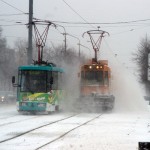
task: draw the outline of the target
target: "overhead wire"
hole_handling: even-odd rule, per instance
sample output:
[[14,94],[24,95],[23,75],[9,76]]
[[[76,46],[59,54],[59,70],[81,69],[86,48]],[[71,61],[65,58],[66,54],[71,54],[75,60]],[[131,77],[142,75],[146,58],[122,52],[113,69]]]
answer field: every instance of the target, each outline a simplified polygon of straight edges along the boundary
[[[134,26],[133,24],[134,22],[136,27],[137,23],[145,22],[150,21],[150,19],[145,19],[137,20],[127,21],[111,22],[89,22],[85,19],[73,8],[64,0],[62,0],[69,8],[81,18],[84,22],[74,22],[58,21],[51,21],[54,22],[66,24],[82,25],[89,25],[93,28],[97,28],[96,27],[92,25],[96,24],[109,25],[115,25],[117,26],[113,26],[114,27],[118,27],[118,25],[129,24],[129,26]],[[26,15],[29,13],[26,13],[23,11],[8,3],[3,0],[0,0],[2,2],[6,4],[20,12],[22,13],[18,14],[20,13],[16,14],[1,14],[0,16],[6,16],[21,15],[26,14]],[[26,24],[21,24],[22,23],[18,24],[4,25],[0,25],[1,26],[13,26],[24,25]],[[136,29],[130,29],[130,30],[118,33],[116,34],[119,34],[135,30],[138,30]],[[86,28],[84,27],[88,28],[87,26],[64,26],[67,27],[82,27]],[[103,26],[106,27],[112,27],[112,26]],[[113,35],[117,35],[115,34],[110,34]],[[150,26],[148,25],[144,27]],[[122,25],[121,27],[123,27]],[[141,28],[143,28],[142,26]]]
[[82,22],[74,22],[60,21],[52,21],[54,22],[66,24],[77,24],[81,25],[86,24],[127,24],[134,23],[143,22],[150,21],[150,19],[140,19],[142,20],[137,20],[127,21],[113,22],[86,22],[88,21]]
[[145,28],[150,27],[150,25],[146,25],[146,26],[134,28],[124,31],[116,33],[110,34],[112,35],[116,35],[125,33],[130,32],[137,30],[140,30]]
[[4,17],[11,16],[15,16],[22,15],[26,15],[23,13],[19,13],[15,14],[0,14],[0,16],[6,16]]
[[120,63],[120,59],[119,61],[117,57],[116,58],[117,54],[115,54],[110,46],[106,41],[104,38],[103,40],[105,44],[108,48],[108,51],[118,63]]
[[[68,24],[66,25],[72,24],[75,26],[68,26],[64,25],[64,27],[83,27],[88,28],[88,26],[80,26],[78,25],[83,25],[96,24],[100,24],[98,25],[102,24],[107,26],[101,26],[101,28],[118,27],[116,28],[120,27],[124,27],[137,26],[141,26],[145,25],[149,26],[150,24],[146,23],[148,24],[143,23],[145,24],[141,23],[139,25],[139,22],[144,21],[150,21],[150,19],[145,19],[141,20],[137,20],[129,21],[122,22],[124,21],[120,22],[109,22],[111,23],[105,22],[98,22],[100,23],[96,22],[98,23],[94,22],[96,23],[92,22],[85,23],[83,22],[71,22],[61,21],[51,20],[51,22],[63,24]],[[40,20],[42,19],[33,18],[36,20]],[[108,26],[110,25],[112,24],[112,26]],[[132,25],[131,23],[132,21]]]
[[93,28],[94,28],[96,27],[91,24],[86,20],[76,11],[64,0],[62,0],[71,10],[75,13],[87,24],[88,24]]
[[8,25],[4,24],[5,25],[0,24],[0,26],[4,27],[7,26],[15,26],[26,25],[24,24],[12,24]]
[[27,13],[26,13],[23,11],[12,5],[7,2],[3,1],[5,0],[0,0],[0,1],[13,8],[18,11],[23,13],[24,14],[29,14]]
[[[64,27],[77,27],[88,28],[88,26],[78,26],[81,25],[98,24],[102,24],[104,25],[100,27],[102,28],[112,28],[125,27],[129,27],[133,26],[131,27],[142,26],[137,28],[132,28],[128,30],[117,33],[111,34],[112,35],[121,34],[127,32],[129,32],[140,29],[147,27],[149,27],[150,25],[149,23],[145,24],[145,22],[144,24],[140,22],[144,22],[150,21],[150,19],[142,19],[140,20],[125,21],[115,22],[98,22],[100,23],[92,22],[85,23],[83,22],[73,22],[57,21],[51,21],[55,23],[69,24],[73,24],[75,26],[68,26],[64,25]],[[114,26],[109,26],[109,25],[113,25]]]
[[[7,2],[3,0],[0,0],[2,2],[11,7],[20,12],[22,13],[12,14],[0,14],[0,17],[5,16],[5,17],[8,16],[6,17],[10,16],[21,15],[28,15],[28,13],[26,13],[23,11],[14,6]],[[24,25],[26,25],[21,22],[23,21],[18,20],[14,21],[12,20],[0,19],[0,21],[7,22],[13,22],[17,24],[0,24],[0,26],[4,26],[2,27],[9,26],[13,26]]]
[[10,22],[21,23],[24,21],[26,20],[12,20],[6,19],[8,20],[4,19],[0,19],[0,21],[6,22]]

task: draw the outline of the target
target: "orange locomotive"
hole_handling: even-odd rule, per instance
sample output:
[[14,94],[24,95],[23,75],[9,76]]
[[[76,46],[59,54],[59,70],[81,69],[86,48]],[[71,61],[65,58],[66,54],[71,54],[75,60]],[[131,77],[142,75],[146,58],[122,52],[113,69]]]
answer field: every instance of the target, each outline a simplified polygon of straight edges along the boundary
[[92,105],[95,104],[95,106],[100,107],[103,109],[113,109],[115,97],[112,95],[111,94],[111,71],[109,67],[108,66],[108,62],[107,60],[93,61],[95,59],[91,59],[93,60],[88,62],[88,63],[81,66],[80,79],[80,98],[88,101],[88,99],[92,99],[93,103]]
[[[85,64],[81,66],[80,77],[80,101],[82,101],[84,105],[88,103],[89,106],[100,109],[100,107],[103,109],[113,109],[114,105],[115,98],[111,93],[111,85],[110,81],[111,77],[111,71],[109,67],[108,66],[108,61],[106,60],[102,60],[98,61],[97,56],[98,58],[98,51],[99,51],[102,39],[105,35],[109,35],[109,33],[105,31],[101,30],[100,31],[98,27],[98,30],[90,30],[84,33],[83,35],[84,37],[84,34],[88,34],[90,38],[91,42],[95,55],[95,56],[92,60]],[[97,40],[93,40],[96,38],[97,38]]]

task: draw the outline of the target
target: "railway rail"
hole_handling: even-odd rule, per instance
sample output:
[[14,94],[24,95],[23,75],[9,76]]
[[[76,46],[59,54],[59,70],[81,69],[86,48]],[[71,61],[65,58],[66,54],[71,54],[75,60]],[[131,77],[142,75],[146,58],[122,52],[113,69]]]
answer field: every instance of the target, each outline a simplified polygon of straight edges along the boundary
[[[30,149],[34,149],[38,150],[43,148],[52,143],[62,138],[66,135],[67,135],[71,132],[87,124],[100,117],[103,114],[96,114],[84,116],[84,114],[72,114],[65,117],[51,121],[47,123],[40,125],[33,127],[35,128],[29,129],[21,133],[17,132],[17,130],[12,131],[15,133],[16,131],[16,134],[10,137],[8,137],[2,140],[0,140],[0,149],[2,149],[8,145],[7,147],[15,146],[15,143],[19,142],[20,144],[17,145],[22,145],[22,143],[30,142],[31,146],[32,145]],[[36,143],[33,143],[33,140],[30,141],[30,140],[33,135],[38,135],[36,138]],[[60,133],[53,136],[53,132],[55,131],[56,133]],[[43,141],[39,140],[44,137],[41,136],[44,136],[45,140]],[[4,134],[7,135],[10,133],[6,131]],[[34,121],[34,117],[33,119],[29,118],[32,119],[29,121]],[[18,146],[14,148],[17,150],[17,149]],[[52,116],[49,116],[49,118],[53,116],[54,118],[53,114]],[[20,122],[16,122],[17,125]],[[24,142],[25,138],[27,140]],[[9,124],[10,126],[12,125],[10,124]],[[61,129],[65,128],[64,129],[64,130]],[[21,146],[20,148],[22,148]]]
[[6,119],[11,118],[19,115],[9,115],[11,116],[1,117],[0,116],[0,121],[2,119]]
[[[55,121],[42,125],[32,129],[24,132],[22,133],[7,139],[3,140],[0,141],[0,143],[2,143],[8,141],[9,141],[16,138],[31,132],[35,130],[39,129],[46,126],[59,122],[63,120],[68,119],[77,115],[72,115],[70,116],[65,118]],[[31,119],[31,118],[30,117],[30,119]]]
[[77,126],[73,128],[62,134],[55,139],[51,141],[50,141],[43,145],[35,149],[38,150],[56,141],[60,139],[68,134],[73,131],[89,123],[90,122],[91,122],[96,119],[100,117],[102,114],[98,115],[95,117]]
[[[21,122],[32,119],[39,117],[40,116],[36,116],[34,117],[23,119],[22,119],[15,121],[8,122],[4,123],[0,123],[0,127],[3,126],[9,125],[12,124],[19,122]],[[11,117],[3,118],[4,119],[9,119],[7,118],[11,119],[10,118],[18,116],[19,115],[15,115]],[[0,120],[1,120],[1,119],[0,118]]]

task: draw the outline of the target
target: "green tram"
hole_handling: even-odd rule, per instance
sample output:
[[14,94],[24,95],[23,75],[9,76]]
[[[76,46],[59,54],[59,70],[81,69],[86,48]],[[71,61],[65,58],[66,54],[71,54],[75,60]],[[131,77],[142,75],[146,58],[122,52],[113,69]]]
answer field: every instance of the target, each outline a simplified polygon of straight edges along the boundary
[[57,111],[59,108],[59,103],[63,98],[63,92],[62,88],[63,74],[64,70],[62,68],[56,67],[56,65],[52,63],[47,63],[45,64],[40,64],[42,65],[37,64],[25,66],[22,66],[18,67],[18,82],[19,83],[15,84],[15,78],[13,75],[12,80],[13,86],[17,86],[17,110],[20,112],[25,111],[34,113],[37,112],[48,112]]

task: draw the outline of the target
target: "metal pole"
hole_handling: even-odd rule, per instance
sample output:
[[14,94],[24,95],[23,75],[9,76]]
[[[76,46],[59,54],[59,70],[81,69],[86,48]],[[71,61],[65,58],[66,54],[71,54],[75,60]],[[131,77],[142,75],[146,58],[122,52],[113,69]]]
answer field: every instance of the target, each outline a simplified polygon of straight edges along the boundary
[[65,39],[64,38],[65,47],[64,45],[65,49],[64,52],[66,55],[67,47],[67,43],[66,34],[66,30],[64,34],[63,32],[62,35],[64,35]]
[[61,34],[63,35],[65,39],[64,40],[65,45],[64,46],[65,50],[64,48],[64,52],[66,55],[67,47],[67,43],[66,34],[66,30],[64,26],[56,24],[56,26],[59,26],[63,28],[64,29],[64,33]]
[[33,12],[33,0],[29,0],[29,23],[28,38],[28,42],[27,57],[28,65],[32,63],[32,26]]
[[79,58],[80,56],[80,47],[81,43],[80,45],[80,39],[79,42]]
[[65,53],[66,55],[67,47],[67,42],[66,37],[66,33],[64,33],[65,39],[64,43],[65,41]]

